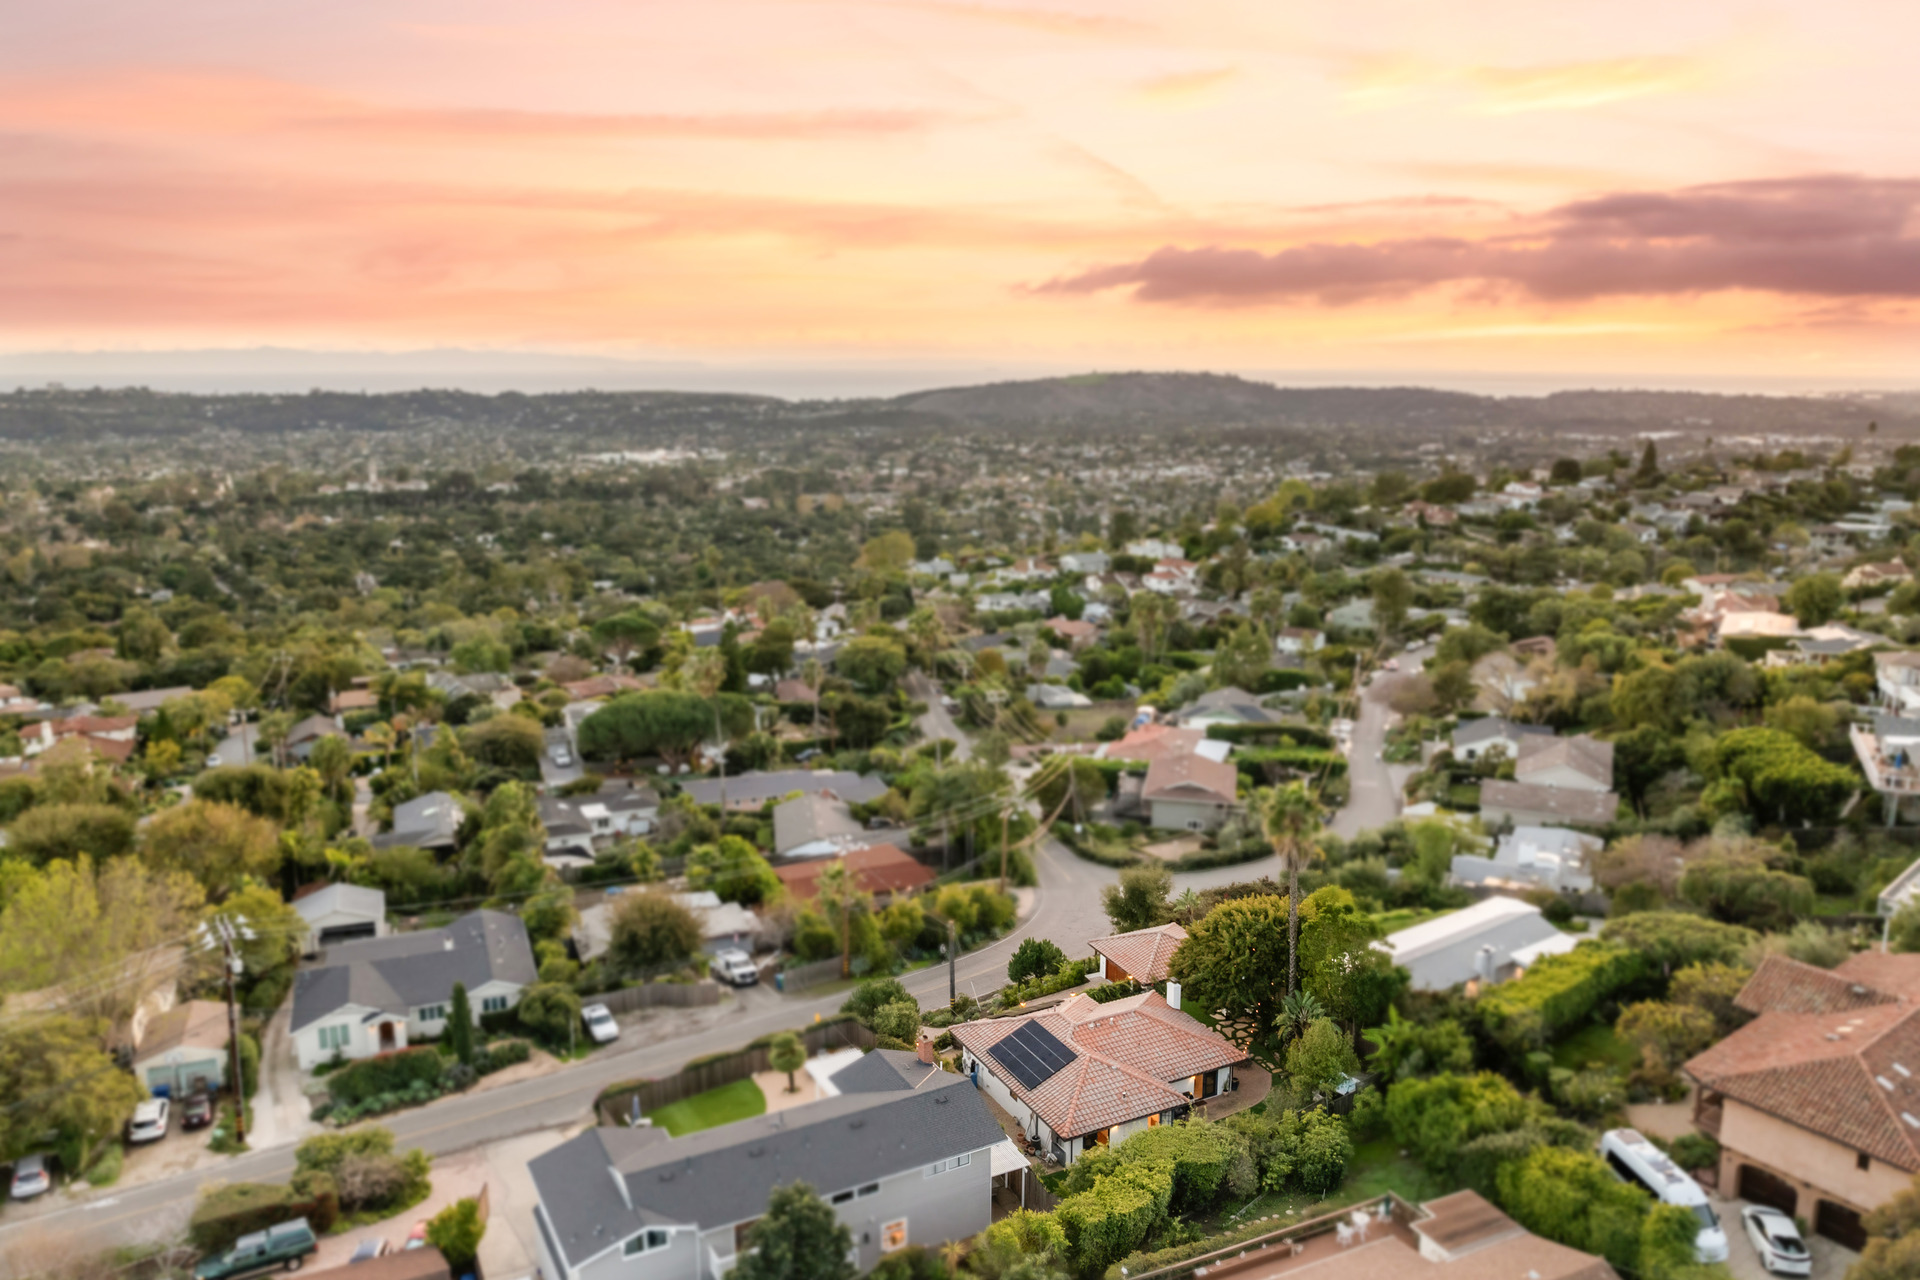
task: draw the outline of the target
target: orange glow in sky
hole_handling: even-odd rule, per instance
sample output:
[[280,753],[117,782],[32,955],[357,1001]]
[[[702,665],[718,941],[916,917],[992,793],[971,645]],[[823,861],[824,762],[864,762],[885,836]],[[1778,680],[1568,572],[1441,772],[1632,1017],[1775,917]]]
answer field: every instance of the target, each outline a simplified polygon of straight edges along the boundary
[[1037,360],[1098,367],[1601,370],[1899,378],[1920,349],[1920,80],[1911,73],[1920,9],[1888,0],[1560,0],[1351,0],[1330,6],[1220,0],[1021,3],[1016,0],[545,0],[544,4],[342,0],[74,0],[14,8],[0,52],[0,348],[11,350],[284,346],[397,350],[446,345],[720,359]]

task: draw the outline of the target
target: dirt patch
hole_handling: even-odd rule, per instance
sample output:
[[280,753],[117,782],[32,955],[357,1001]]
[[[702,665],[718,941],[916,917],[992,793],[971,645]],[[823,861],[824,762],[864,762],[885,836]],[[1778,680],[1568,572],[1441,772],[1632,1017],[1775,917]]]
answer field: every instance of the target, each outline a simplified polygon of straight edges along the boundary
[[1141,846],[1140,851],[1148,856],[1167,862],[1174,862],[1190,854],[1197,853],[1204,847],[1201,837],[1179,837],[1179,838]]
[[752,1078],[765,1097],[769,1113],[819,1100],[822,1096],[812,1075],[802,1069],[793,1072],[793,1080],[798,1087],[795,1092],[787,1092],[788,1082],[787,1073],[774,1071],[755,1073]]

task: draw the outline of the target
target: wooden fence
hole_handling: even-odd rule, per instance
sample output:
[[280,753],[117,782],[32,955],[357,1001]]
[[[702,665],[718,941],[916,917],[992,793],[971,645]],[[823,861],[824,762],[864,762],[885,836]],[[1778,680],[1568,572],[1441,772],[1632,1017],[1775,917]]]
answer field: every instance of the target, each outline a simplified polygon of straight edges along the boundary
[[589,996],[586,1002],[603,1004],[613,1013],[624,1013],[651,1007],[702,1007],[717,1004],[722,996],[718,985],[710,980],[694,983],[647,983]]
[[[658,1080],[629,1082],[611,1086],[596,1099],[595,1108],[602,1123],[623,1126],[630,1123],[636,1098],[643,1116],[665,1106],[771,1069],[769,1046],[760,1043],[741,1050],[690,1063],[675,1075]],[[809,1055],[846,1048],[870,1049],[878,1042],[873,1032],[857,1022],[849,1020],[811,1026],[799,1035]]]
[[784,992],[796,992],[825,983],[839,980],[842,972],[842,958],[837,956],[829,959],[791,967],[779,972],[779,985]]

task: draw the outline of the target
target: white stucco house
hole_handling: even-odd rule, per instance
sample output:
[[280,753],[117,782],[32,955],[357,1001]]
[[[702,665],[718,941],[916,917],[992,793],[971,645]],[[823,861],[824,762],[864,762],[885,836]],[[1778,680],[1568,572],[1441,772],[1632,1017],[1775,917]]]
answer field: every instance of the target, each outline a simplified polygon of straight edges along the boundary
[[346,942],[382,937],[388,933],[384,890],[345,883],[325,884],[295,897],[291,905],[302,919],[305,929],[302,954],[313,955],[323,948]]
[[345,943],[327,950],[320,965],[302,970],[296,975],[290,1024],[298,1065],[307,1070],[337,1055],[352,1060],[400,1049],[418,1039],[439,1037],[445,1030],[453,986],[464,983],[474,1017],[515,1007],[524,988],[537,981],[537,970],[525,926],[516,915],[482,909],[463,916],[442,928]]
[[1471,906],[1396,932],[1373,945],[1391,955],[1396,965],[1408,969],[1415,990],[1443,991],[1460,983],[1494,984],[1516,977],[1540,957],[1572,950],[1581,939],[1556,929],[1536,906],[1516,898],[1495,895]]

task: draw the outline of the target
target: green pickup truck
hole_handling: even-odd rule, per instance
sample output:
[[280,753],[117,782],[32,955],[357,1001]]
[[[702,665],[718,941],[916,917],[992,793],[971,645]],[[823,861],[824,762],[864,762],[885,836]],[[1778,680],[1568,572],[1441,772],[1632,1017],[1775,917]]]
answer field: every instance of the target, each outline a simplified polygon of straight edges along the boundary
[[242,1236],[228,1252],[202,1260],[194,1269],[195,1280],[230,1280],[275,1269],[298,1270],[306,1258],[317,1251],[317,1240],[306,1219],[302,1218],[274,1225],[266,1230]]

